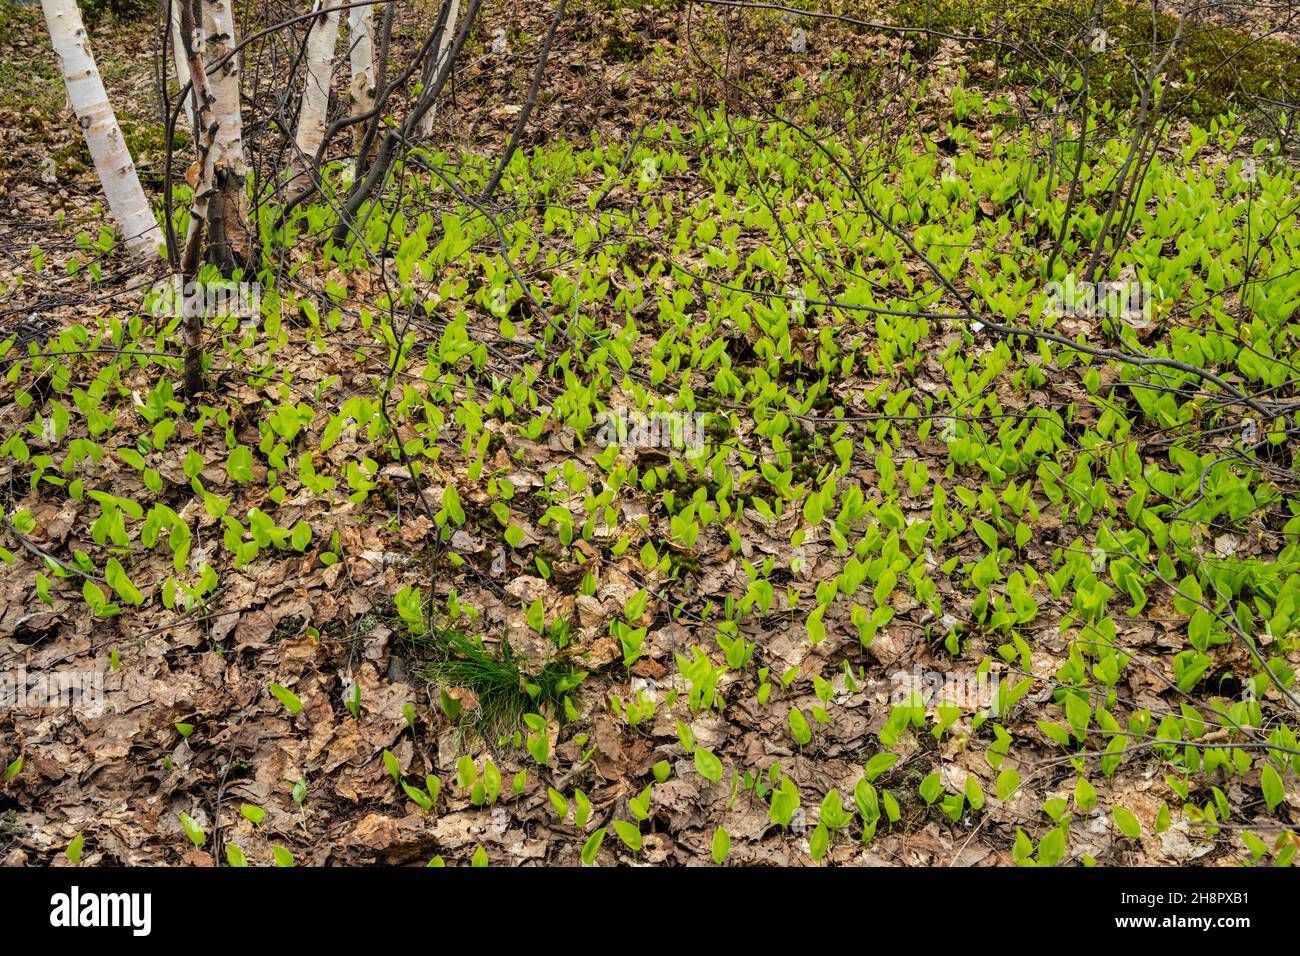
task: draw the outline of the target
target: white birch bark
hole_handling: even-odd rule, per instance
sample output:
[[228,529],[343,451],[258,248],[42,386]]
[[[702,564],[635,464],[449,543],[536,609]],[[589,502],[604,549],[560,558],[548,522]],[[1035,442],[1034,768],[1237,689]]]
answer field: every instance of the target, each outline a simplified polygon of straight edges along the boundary
[[[237,55],[232,55],[236,45],[235,26],[231,0],[204,0],[205,55],[208,72],[207,83],[213,99],[213,118],[218,125],[215,139],[219,161],[242,176],[247,172],[242,139],[242,120],[240,108],[240,81]],[[228,57],[216,70],[211,65]]]
[[[193,169],[193,196],[185,241],[181,251],[179,269],[173,280],[182,305],[182,327],[186,346],[185,363],[185,390],[192,398],[203,386],[202,360],[202,338],[205,318],[196,280],[202,257],[202,238],[216,189],[216,124],[213,112],[213,95],[209,88],[206,64],[209,60],[206,44],[207,30],[194,24],[190,6],[182,0],[182,37],[196,96],[199,137],[196,143],[198,159]],[[209,21],[208,0],[205,0],[203,14],[205,23]]]
[[[181,33],[181,17],[178,0],[169,0],[168,11],[170,31],[170,39],[179,90],[184,90],[190,81],[190,72],[184,42]],[[190,131],[195,128],[194,100],[192,90],[184,92],[184,109]]]
[[306,45],[306,73],[304,90],[295,137],[296,150],[294,159],[295,189],[305,188],[306,184],[302,179],[310,168],[323,139],[339,24],[339,13],[336,6],[337,0],[315,0],[314,9],[321,12],[312,23]]
[[[186,48],[198,103],[198,114],[200,137],[196,145],[198,159],[191,171],[193,193],[185,240],[180,257],[180,272],[183,279],[192,279],[197,273],[201,257],[201,239],[215,185],[216,160],[215,131],[212,108],[212,97],[207,84],[205,65],[205,30],[195,29],[188,33]],[[190,18],[186,9],[185,19],[188,27]]]
[[93,58],[85,28],[75,0],[42,0],[42,6],[52,42],[73,108],[101,182],[110,210],[122,233],[128,250],[134,254],[157,256],[164,237],[139,181],[135,168]]
[[[376,90],[376,72],[374,60],[373,5],[352,7],[348,12],[349,57],[351,78],[349,87],[353,117],[369,112],[375,104]],[[359,153],[368,123],[358,123],[353,126],[353,154]]]
[[213,228],[209,238],[214,247],[214,259],[224,272],[241,265],[249,265],[253,257],[252,231],[246,185],[248,171],[242,137],[239,58],[234,52],[237,45],[232,0],[203,0],[204,60],[208,93],[211,97],[212,118],[216,125],[213,142],[218,194],[214,204]]
[[[431,79],[440,73],[450,52],[456,33],[460,4],[459,0],[450,0],[450,7],[445,25],[432,68],[426,76]],[[422,135],[427,136],[431,134],[436,115],[436,104],[425,113],[420,122],[420,131]]]

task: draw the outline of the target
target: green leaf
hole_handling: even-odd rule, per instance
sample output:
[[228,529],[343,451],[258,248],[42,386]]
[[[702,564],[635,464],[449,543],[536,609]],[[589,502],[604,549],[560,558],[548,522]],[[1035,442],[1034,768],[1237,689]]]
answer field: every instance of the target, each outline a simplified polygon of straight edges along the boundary
[[576,805],[574,816],[574,824],[580,830],[584,830],[590,818],[591,811],[592,807],[589,799],[581,789],[575,789],[574,801]]
[[1031,855],[1033,851],[1033,846],[1028,837],[1020,827],[1016,827],[1016,836],[1013,844],[1012,853],[1013,861],[1018,863]]
[[641,588],[630,598],[625,603],[624,617],[630,623],[634,624],[644,615],[649,599],[649,594],[645,588]]
[[728,832],[724,827],[720,826],[715,830],[712,841],[712,857],[715,864],[722,865],[728,856],[730,848],[730,837]]
[[601,846],[605,837],[606,832],[606,828],[598,828],[585,842],[581,852],[581,860],[582,864],[589,866],[594,864]]
[[312,530],[309,524],[304,520],[300,519],[295,524],[292,530],[290,541],[293,548],[299,552],[303,552],[311,541],[312,535]]
[[1090,811],[1097,803],[1097,794],[1095,789],[1084,777],[1079,777],[1076,782],[1074,794],[1076,804],[1081,811]]
[[457,762],[457,774],[456,783],[462,789],[468,789],[478,777],[478,772],[473,760],[469,755],[462,755]]
[[1058,826],[1045,835],[1040,842],[1038,850],[1039,861],[1043,865],[1049,867],[1055,866],[1063,857],[1066,849],[1066,835],[1063,829]]
[[1068,801],[1063,798],[1049,798],[1043,802],[1043,811],[1047,815],[1055,822],[1060,823],[1066,817],[1068,810]]
[[825,605],[820,605],[807,617],[805,626],[810,642],[815,645],[819,644],[826,636],[826,630],[822,620],[825,609]]
[[882,794],[882,801],[887,817],[891,823],[897,823],[901,818],[901,812],[897,800],[889,790],[884,790]]
[[1068,722],[1078,738],[1082,740],[1091,718],[1091,709],[1085,699],[1071,693],[1065,699],[1065,709]]
[[624,843],[634,854],[639,853],[642,847],[642,837],[638,826],[627,821],[615,820],[613,824],[617,834]]
[[269,683],[268,688],[271,692],[283,705],[292,715],[297,715],[303,708],[303,703],[294,693],[281,685],[276,683]]
[[538,634],[541,635],[545,633],[545,618],[542,600],[539,596],[534,602],[527,607],[526,612],[526,619],[529,627]]
[[273,844],[272,849],[274,861],[276,866],[285,868],[295,866],[294,858],[291,852],[282,846]]
[[1022,549],[1028,543],[1032,536],[1032,529],[1023,522],[1018,522],[1015,531],[1015,541],[1017,549]]
[[144,458],[137,450],[127,447],[117,449],[118,456],[127,464],[131,467],[137,470],[141,470],[147,465]]
[[810,837],[809,848],[812,859],[819,862],[825,855],[829,847],[829,832],[825,824],[819,822]]
[[179,816],[184,832],[197,849],[201,847],[206,839],[206,833],[192,817],[182,811]]
[[1135,840],[1141,835],[1141,828],[1140,823],[1134,814],[1121,806],[1115,805],[1112,810],[1112,816],[1119,830],[1126,836]]
[[874,755],[867,763],[865,772],[868,779],[874,781],[896,763],[901,758],[896,754],[887,752]]
[[84,833],[78,832],[77,834],[66,848],[65,853],[66,858],[75,866],[80,864],[84,845]]
[[1038,720],[1036,725],[1044,734],[1055,742],[1063,746],[1068,746],[1070,739],[1069,732],[1055,724],[1048,721]]
[[868,779],[863,778],[855,785],[854,794],[854,799],[857,810],[865,825],[872,826],[879,820],[880,812],[879,797],[875,788]]
[[1014,770],[1005,770],[997,776],[997,800],[1008,800],[1013,793],[1021,788],[1021,776]]
[[1268,851],[1268,846],[1264,841],[1254,834],[1247,831],[1242,831],[1239,835],[1243,843],[1251,854],[1253,858],[1257,860],[1263,857]]
[[255,826],[260,826],[265,818],[266,813],[261,807],[248,803],[243,803],[240,808],[241,815]]
[[998,534],[996,528],[992,525],[976,518],[972,523],[975,530],[979,538],[986,546],[990,552],[996,552],[998,549]]
[[938,797],[942,790],[942,785],[940,776],[938,772],[928,775],[921,783],[919,789],[920,794],[927,804],[933,804]]
[[109,604],[101,588],[88,578],[83,581],[83,597],[95,616],[100,617],[109,617],[119,613],[120,609],[116,604]]
[[241,847],[233,843],[228,843],[226,846],[226,857],[228,865],[234,868],[244,868],[248,866],[247,860]]
[[686,753],[692,753],[696,747],[696,739],[691,727],[679,719],[676,723],[676,728],[679,740]]
[[253,481],[253,473],[252,469],[253,457],[251,449],[243,445],[237,445],[229,454],[226,464],[226,470],[229,477],[233,480],[240,483],[248,483]]
[[459,717],[462,710],[462,706],[459,700],[450,696],[446,689],[444,688],[440,690],[440,707],[445,715],[450,721],[455,722]]
[[569,809],[569,802],[564,795],[553,787],[548,787],[548,793],[551,804],[560,820],[562,821],[567,818]]
[[702,747],[696,747],[694,754],[694,763],[698,772],[712,783],[716,784],[721,780],[723,769],[721,761],[710,751]]
[[461,504],[457,488],[449,483],[444,489],[441,504],[456,525],[463,525],[465,521],[465,513]]
[[[833,787],[826,793],[819,809],[819,819],[833,829],[837,829],[847,824],[851,817],[844,812],[842,798],[838,790]],[[869,782],[865,785],[870,786]]]
[[806,718],[797,707],[791,706],[789,713],[789,724],[792,735],[799,746],[805,746],[811,741],[812,735],[811,730]]
[[105,579],[123,601],[130,605],[135,606],[143,602],[144,596],[133,584],[120,563],[116,558],[109,558],[105,572]]
[[408,798],[426,811],[432,809],[433,802],[429,795],[420,789],[409,784],[404,781],[400,781],[402,787]]
[[803,509],[803,515],[808,524],[816,526],[820,524],[824,515],[824,511],[820,493],[811,493],[805,499]]
[[382,753],[382,760],[386,769],[395,782],[401,782],[401,772],[399,763],[396,757],[388,749],[384,749]]
[[1261,784],[1264,798],[1271,813],[1284,799],[1284,791],[1282,779],[1271,763],[1265,763],[1261,776]]

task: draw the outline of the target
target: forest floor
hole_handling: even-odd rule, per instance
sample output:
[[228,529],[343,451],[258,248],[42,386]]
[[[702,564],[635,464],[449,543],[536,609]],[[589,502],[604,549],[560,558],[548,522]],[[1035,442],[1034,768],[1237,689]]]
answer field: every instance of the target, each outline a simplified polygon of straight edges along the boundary
[[[212,379],[196,420],[175,396],[174,333],[149,323],[146,292],[157,278],[99,244],[106,217],[35,9],[0,6],[0,432],[0,675],[89,675],[80,706],[0,708],[0,864],[415,864],[730,863],[928,865],[1289,863],[1300,843],[1293,677],[1300,660],[1300,554],[1293,412],[1245,424],[1242,408],[1178,371],[1158,380],[1057,347],[981,336],[926,268],[933,261],[1009,325],[1044,320],[1036,264],[1053,248],[1068,181],[1045,160],[1047,127],[1011,122],[1030,98],[983,49],[826,22],[809,23],[806,50],[791,52],[791,22],[775,12],[709,16],[678,4],[581,2],[562,26],[522,151],[493,204],[504,234],[410,164],[377,239],[386,265],[316,255],[329,210],[304,209],[286,269],[263,278],[263,327],[214,330]],[[1293,400],[1295,219],[1300,175],[1286,150],[1243,173],[1268,126],[1249,113],[1223,127],[1189,111],[1175,117],[1134,220],[1112,274],[1160,281],[1155,319],[1119,334],[1101,317],[1067,316],[1052,328],[1069,339],[1195,358],[1275,403]],[[549,12],[536,4],[491,2],[439,126],[438,154],[471,185],[486,178],[515,122]],[[150,196],[161,194],[167,151],[154,85],[153,23],[104,20],[91,29],[91,44]],[[1061,244],[1062,268],[1082,265],[1129,130],[1104,115],[1076,235]],[[685,429],[609,443],[596,437],[610,408]],[[926,258],[855,208],[862,194],[889,206]],[[1252,268],[1265,276],[1253,323],[1241,317]],[[395,281],[419,305],[404,322],[384,296]],[[483,39],[500,26],[511,52],[492,55]],[[1262,217],[1277,231],[1251,263]]]

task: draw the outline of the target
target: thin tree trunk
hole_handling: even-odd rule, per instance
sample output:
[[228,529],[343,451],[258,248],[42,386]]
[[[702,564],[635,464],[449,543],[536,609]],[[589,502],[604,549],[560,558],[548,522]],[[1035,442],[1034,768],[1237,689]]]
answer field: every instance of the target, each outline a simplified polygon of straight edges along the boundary
[[216,186],[217,128],[213,110],[213,95],[209,87],[206,70],[206,30],[195,30],[195,11],[211,4],[211,0],[180,0],[183,37],[197,104],[199,136],[196,146],[199,156],[186,238],[181,254],[179,272],[174,278],[177,295],[182,304],[183,328],[185,343],[184,390],[191,399],[202,390],[204,379],[202,367],[203,301],[196,280],[202,257],[202,238]]
[[[392,91],[388,85],[387,70],[396,3],[391,1],[386,6],[380,28],[375,66],[375,93],[376,113],[370,120],[362,124],[363,130],[356,152],[356,165],[354,171],[354,181],[362,179],[367,174],[369,166],[376,156],[379,139],[378,133],[383,124],[384,118],[382,106]],[[404,71],[403,76],[409,76],[409,71]]]
[[[357,116],[368,113],[374,106],[376,97],[376,72],[374,59],[373,6],[366,5],[351,8],[348,13],[349,58],[351,74],[350,87],[352,115]],[[365,123],[359,123],[353,126],[353,153],[360,161],[360,153],[366,133]]]
[[[181,34],[181,14],[178,0],[168,0],[168,16],[171,46],[179,90],[185,90],[190,81],[190,73],[185,44]],[[192,89],[185,94],[184,110],[191,131],[195,130],[194,98]]]
[[255,230],[250,222],[249,202],[246,185],[248,170],[244,155],[240,93],[239,57],[234,53],[236,42],[232,0],[204,0],[205,63],[221,64],[207,76],[207,85],[212,97],[212,111],[216,129],[214,135],[215,189],[208,221],[210,259],[226,276],[237,269],[254,267],[256,255]]
[[334,0],[316,0],[315,8],[321,12],[312,23],[306,45],[306,77],[295,137],[296,147],[292,165],[293,179],[290,195],[305,187],[324,135],[340,16]]
[[135,168],[93,58],[85,28],[75,0],[42,0],[42,6],[53,46],[79,126],[82,130],[111,212],[122,233],[128,250],[136,255],[157,257],[165,239],[141,186]]
[[352,230],[359,210],[383,184],[398,154],[399,149],[411,139],[444,87],[449,78],[451,70],[473,25],[482,0],[469,0],[467,19],[456,33],[441,67],[421,92],[419,97],[399,129],[390,129],[383,137],[374,163],[369,170],[365,179],[355,182],[339,213],[339,220],[330,237],[336,246],[341,246]]
[[[449,0],[449,7],[445,24],[443,28],[437,52],[426,74],[426,85],[438,76],[451,50],[451,46],[456,33],[460,4],[459,0]],[[436,115],[436,103],[424,114],[419,127],[421,135],[426,137],[431,134]]]

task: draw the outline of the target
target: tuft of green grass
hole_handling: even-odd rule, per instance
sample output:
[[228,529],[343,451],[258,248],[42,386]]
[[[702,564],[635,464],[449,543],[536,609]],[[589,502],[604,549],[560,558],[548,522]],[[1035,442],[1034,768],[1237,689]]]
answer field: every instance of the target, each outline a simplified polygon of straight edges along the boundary
[[414,665],[412,672],[442,691],[455,686],[470,689],[478,700],[478,707],[471,719],[472,726],[484,736],[511,734],[518,728],[524,714],[546,707],[563,718],[565,699],[586,676],[586,672],[574,670],[561,662],[549,662],[536,674],[525,674],[507,642],[503,641],[497,651],[489,651],[479,638],[454,629],[433,631],[412,638],[412,644],[431,657]]

